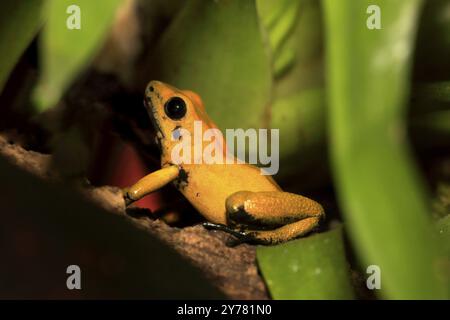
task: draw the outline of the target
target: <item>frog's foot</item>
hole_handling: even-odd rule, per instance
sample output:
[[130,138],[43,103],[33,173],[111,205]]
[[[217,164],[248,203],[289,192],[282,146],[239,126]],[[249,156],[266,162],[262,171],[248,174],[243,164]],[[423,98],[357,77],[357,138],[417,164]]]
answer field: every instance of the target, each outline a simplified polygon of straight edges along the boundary
[[305,235],[314,229],[318,224],[320,219],[324,217],[324,211],[320,204],[312,200],[302,196],[281,191],[259,192],[239,191],[228,197],[226,201],[226,210],[227,224],[231,226],[237,226],[242,230],[246,230],[245,236],[246,242],[257,244],[270,245],[281,243]]
[[245,243],[257,245],[274,245],[305,235],[314,229],[317,225],[319,221],[317,218],[308,218],[271,230],[257,230],[239,231],[229,227],[229,226],[222,224],[218,224],[207,222],[202,225],[209,230],[220,230],[232,235],[236,238],[227,241],[227,246],[234,247],[240,244]]
[[234,247],[242,243],[249,242],[254,238],[247,232],[243,231],[239,231],[229,227],[229,226],[222,224],[218,224],[209,222],[205,222],[202,226],[208,230],[219,230],[227,233],[235,237],[235,239],[231,239],[226,242],[227,246],[232,247]]
[[122,189],[123,196],[126,206],[127,206],[134,202],[139,200],[148,194],[160,189],[162,187],[166,185],[174,180],[178,177],[179,169],[176,165],[170,165],[147,175],[141,179],[129,188]]
[[218,230],[223,231],[232,235],[236,237],[245,237],[246,235],[246,233],[244,232],[238,231],[231,228],[226,225],[222,224],[218,224],[209,222],[205,222],[204,224],[203,222],[203,227],[208,230]]

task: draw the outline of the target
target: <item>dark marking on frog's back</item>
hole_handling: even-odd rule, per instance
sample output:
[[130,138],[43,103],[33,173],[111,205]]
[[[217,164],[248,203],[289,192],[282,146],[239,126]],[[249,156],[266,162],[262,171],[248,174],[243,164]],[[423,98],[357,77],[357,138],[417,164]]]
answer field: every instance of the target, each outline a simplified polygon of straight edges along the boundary
[[258,224],[258,221],[250,214],[245,210],[243,205],[238,207],[236,211],[229,212],[227,216],[228,220],[228,224],[236,226],[239,225],[243,224],[252,225]]
[[174,182],[175,187],[180,190],[183,190],[188,184],[189,174],[185,169],[181,168],[179,171],[178,177],[177,178]]
[[236,211],[229,212],[227,215],[228,223],[229,225],[234,226],[241,228],[249,227],[254,230],[272,230],[280,227],[286,224],[294,222],[299,219],[293,219],[288,217],[284,219],[273,220],[269,218],[265,219],[258,219],[254,217],[251,213],[245,210],[244,206],[239,206]]

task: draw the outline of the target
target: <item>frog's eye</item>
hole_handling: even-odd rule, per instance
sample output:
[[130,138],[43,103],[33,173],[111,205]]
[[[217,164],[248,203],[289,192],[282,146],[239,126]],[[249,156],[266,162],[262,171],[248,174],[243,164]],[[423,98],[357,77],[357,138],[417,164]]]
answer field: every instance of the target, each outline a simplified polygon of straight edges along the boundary
[[173,97],[166,102],[164,107],[166,115],[170,118],[174,120],[178,120],[182,118],[183,118],[186,113],[187,109],[186,110],[186,105],[183,99],[179,97]]

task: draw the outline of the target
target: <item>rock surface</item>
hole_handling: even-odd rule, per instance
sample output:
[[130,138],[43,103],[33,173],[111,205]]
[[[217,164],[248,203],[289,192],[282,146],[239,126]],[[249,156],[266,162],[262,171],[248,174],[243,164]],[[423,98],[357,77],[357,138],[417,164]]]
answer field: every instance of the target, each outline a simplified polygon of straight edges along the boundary
[[[93,187],[81,187],[81,192],[99,206],[112,213],[126,216],[132,224],[156,236],[172,247],[181,255],[204,272],[205,276],[227,296],[232,299],[269,299],[264,282],[258,273],[256,262],[256,251],[254,246],[243,244],[232,248],[225,245],[230,236],[220,231],[209,231],[198,225],[181,229],[171,227],[162,221],[150,219],[145,213],[146,209],[134,208],[125,209],[121,191],[119,188],[109,186]],[[4,136],[0,135],[0,155],[21,168],[44,179],[57,179],[57,175],[52,172],[49,167],[51,156],[25,150],[18,145],[11,143]]]

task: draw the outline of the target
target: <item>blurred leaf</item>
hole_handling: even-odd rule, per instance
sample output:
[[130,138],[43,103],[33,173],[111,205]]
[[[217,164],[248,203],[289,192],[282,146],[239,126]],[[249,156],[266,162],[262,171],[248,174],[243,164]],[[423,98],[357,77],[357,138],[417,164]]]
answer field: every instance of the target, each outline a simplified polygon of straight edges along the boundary
[[411,100],[410,122],[411,134],[416,148],[425,154],[429,150],[444,149],[450,147],[450,82],[446,81],[444,82],[438,82],[416,85],[413,89]]
[[0,93],[3,89],[4,85],[7,80],[10,73],[13,69],[22,54],[33,39],[42,23],[41,8],[43,1],[39,0],[17,1],[8,0],[2,1],[0,15],[0,51],[2,54],[0,61]]
[[[272,128],[283,128],[283,135],[280,144],[280,157],[300,147],[301,149],[316,146],[322,143],[325,133],[325,103],[324,91],[320,89],[312,89],[303,91],[285,98],[278,99],[274,104],[272,108]],[[294,117],[295,121],[290,120]]]
[[295,56],[295,46],[290,42],[286,45],[287,40],[293,32],[292,32],[296,25],[299,10],[302,0],[282,0],[278,1],[262,0],[258,0],[257,5],[259,16],[267,31],[269,44],[272,52],[273,70],[275,77],[285,70],[290,65],[294,62]]
[[211,1],[196,0],[186,2],[178,14],[162,36],[160,41],[154,45],[152,59],[153,63],[149,69],[146,81],[157,79],[181,88],[190,89],[199,93],[205,104],[208,113],[221,129],[234,128],[260,127],[264,117],[265,109],[269,102],[271,94],[271,73],[267,50],[262,41],[254,1]]
[[422,97],[442,102],[450,103],[450,81],[445,81],[447,82],[441,82],[431,83],[423,86],[419,88],[419,92]]
[[432,131],[438,135],[443,135],[448,138],[450,138],[450,110],[444,110],[440,111],[432,112],[412,120],[412,125],[419,129],[423,132],[423,130]]
[[[312,88],[321,88],[323,85],[323,39],[322,14],[319,1],[313,0],[296,0],[290,2],[290,10],[296,10],[296,17],[294,25],[287,30],[288,32],[284,37],[278,48],[274,48],[275,52],[274,58],[274,66],[276,78],[274,88],[275,98],[283,98],[298,93],[303,90],[308,90]],[[272,37],[277,29],[273,27],[274,31],[267,31]]]
[[[433,216],[437,218],[442,218],[446,216],[450,215],[450,182],[440,182],[437,186],[435,195],[432,202]],[[445,174],[441,173],[441,175],[445,180]]]
[[[277,177],[282,180],[289,177],[291,181],[293,174],[303,181],[302,185],[310,187],[316,186],[322,182],[327,173],[322,169],[327,166],[326,159],[323,155],[325,143],[325,104],[324,93],[322,89],[322,24],[320,4],[317,0],[285,0],[281,1],[257,0],[258,12],[270,43],[275,82],[274,87],[274,98],[272,103],[270,128],[280,129],[280,171]],[[321,172],[312,176],[312,172]]]
[[[35,95],[35,100],[38,110],[43,110],[56,104],[61,97],[65,90],[93,58],[96,52],[101,46],[114,17],[117,8],[122,0],[98,0],[94,1],[84,0],[49,0],[45,7],[45,12],[48,19],[42,35],[41,50],[41,55],[43,70]],[[69,29],[66,24],[67,20],[72,14],[65,12],[70,5],[78,5],[81,13],[81,29]]]
[[[446,216],[437,221],[438,239],[443,246],[446,253],[446,255],[443,259],[438,262],[438,274],[441,278],[444,283],[450,283],[450,213]],[[450,285],[447,289],[450,291]]]
[[288,242],[277,246],[258,246],[257,255],[259,265],[265,280],[274,299],[352,299],[354,295],[350,280],[348,266],[345,257],[342,234],[342,227],[333,230]]
[[419,116],[430,112],[444,110],[450,110],[450,81],[445,81],[441,82],[435,82],[423,84],[414,85],[411,99],[412,107],[411,105],[412,111],[411,112],[414,116],[418,115]]
[[279,142],[280,168],[279,177],[290,176],[294,172],[298,174],[303,174],[315,167],[324,159],[325,147],[325,101],[324,90],[320,89],[312,89],[308,90],[303,90],[298,93],[282,98],[277,99],[272,106],[270,128],[280,128],[280,144]]
[[424,7],[421,16],[417,39],[417,45],[414,56],[414,78],[423,81],[441,81],[450,80],[450,13],[450,2],[447,0],[434,0],[430,1],[424,1]]
[[[416,24],[421,2],[416,0],[402,1],[380,0],[376,1],[324,0],[327,40],[327,55],[330,113],[330,128],[331,148],[337,188],[341,206],[352,240],[363,263],[379,265],[382,275],[382,293],[384,297],[398,299],[445,298],[444,284],[439,281],[434,267],[441,253],[439,243],[433,235],[425,193],[411,157],[408,143],[405,139],[404,108],[408,87],[407,82]],[[366,26],[366,10],[372,3],[381,7],[382,30],[369,30]]]
[[[449,254],[450,256],[450,214],[446,214],[448,215],[442,218],[437,221],[437,225],[439,236],[441,242],[445,247],[448,256]],[[449,269],[447,269],[447,274],[449,271]]]

